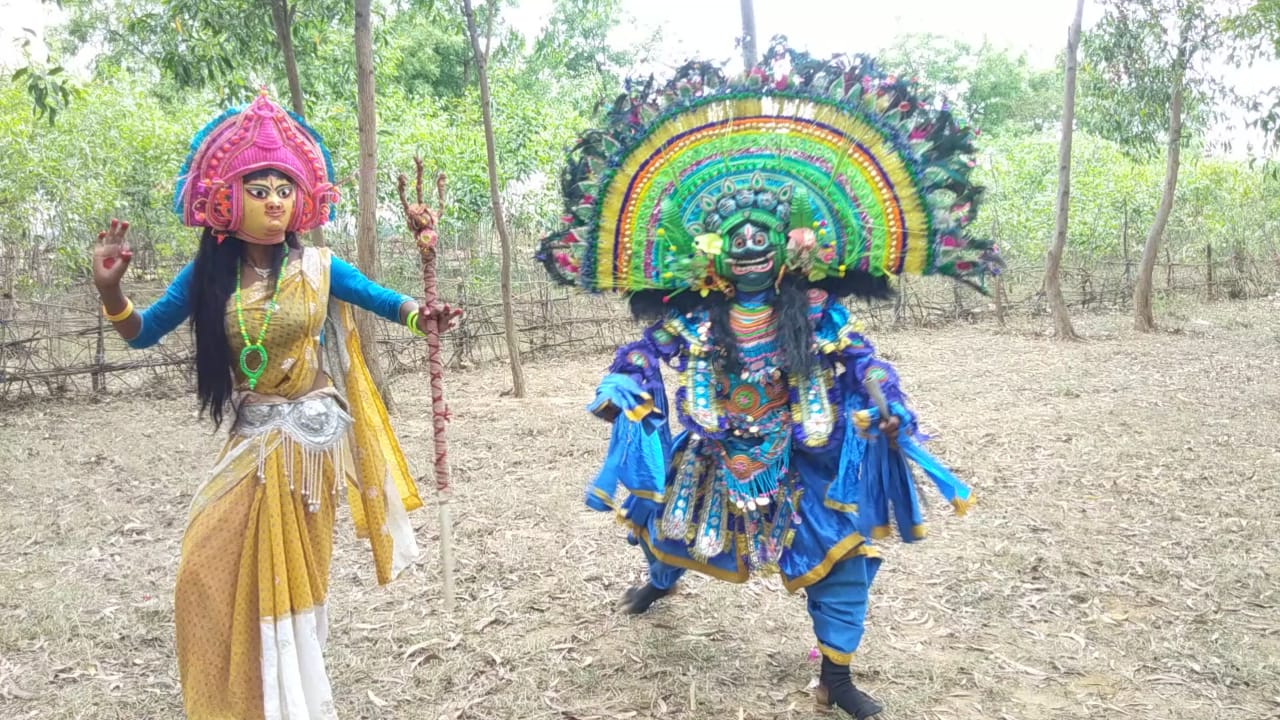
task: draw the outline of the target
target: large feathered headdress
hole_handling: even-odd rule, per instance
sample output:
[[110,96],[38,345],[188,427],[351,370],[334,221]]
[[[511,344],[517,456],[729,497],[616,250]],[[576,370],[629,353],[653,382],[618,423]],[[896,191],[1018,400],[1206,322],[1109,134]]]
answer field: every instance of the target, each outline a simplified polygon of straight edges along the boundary
[[555,279],[593,291],[731,293],[725,280],[717,276],[715,258],[724,246],[721,235],[747,219],[783,238],[784,270],[819,286],[844,287],[846,293],[883,285],[885,275],[942,273],[975,285],[999,263],[991,244],[970,234],[982,190],[969,179],[975,163],[974,131],[920,92],[914,81],[885,74],[866,56],[821,60],[776,44],[759,67],[729,81],[717,66],[703,61],[685,64],[666,85],[632,81],[604,115],[604,127],[587,132],[570,153],[561,184],[566,207],[559,229],[542,240],[537,256]]

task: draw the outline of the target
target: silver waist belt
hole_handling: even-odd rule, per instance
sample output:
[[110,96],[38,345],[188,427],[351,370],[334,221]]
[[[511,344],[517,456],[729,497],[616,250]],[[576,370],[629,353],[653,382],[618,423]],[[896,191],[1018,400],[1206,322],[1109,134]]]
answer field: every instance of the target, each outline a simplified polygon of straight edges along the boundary
[[243,403],[240,407],[233,432],[247,438],[257,437],[271,430],[279,430],[309,449],[318,450],[330,448],[345,436],[353,424],[353,420],[333,395],[315,395],[292,401]]

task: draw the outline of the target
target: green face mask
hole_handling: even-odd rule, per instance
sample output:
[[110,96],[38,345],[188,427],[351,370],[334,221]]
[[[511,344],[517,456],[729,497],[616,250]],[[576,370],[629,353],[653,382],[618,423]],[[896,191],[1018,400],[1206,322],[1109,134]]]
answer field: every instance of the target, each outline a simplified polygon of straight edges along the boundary
[[778,250],[781,246],[781,235],[751,221],[747,221],[733,229],[728,237],[725,252],[717,257],[717,272],[734,285],[737,290],[745,292],[756,292],[771,287],[777,278],[779,258]]

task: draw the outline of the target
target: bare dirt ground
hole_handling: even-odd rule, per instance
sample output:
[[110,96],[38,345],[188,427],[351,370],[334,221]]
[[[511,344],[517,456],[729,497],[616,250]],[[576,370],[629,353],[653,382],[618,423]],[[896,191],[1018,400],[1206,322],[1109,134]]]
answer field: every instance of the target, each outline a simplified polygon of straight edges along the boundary
[[[1164,312],[1167,333],[1138,337],[1121,317],[1081,321],[1089,342],[1059,346],[1030,331],[984,327],[878,334],[872,339],[898,367],[934,440],[932,450],[972,483],[981,498],[973,515],[960,519],[936,510],[929,540],[913,547],[888,546],[854,677],[888,705],[887,718],[1050,718],[1255,719],[1280,717],[1280,305],[1258,301]],[[741,587],[695,577],[645,618],[615,615],[613,602],[642,575],[643,562],[611,519],[583,508],[580,491],[602,456],[608,428],[581,411],[608,358],[597,356],[528,367],[530,399],[499,397],[509,383],[503,366],[456,373],[450,379],[460,606],[453,614],[441,609],[434,506],[413,516],[425,554],[419,566],[388,588],[376,589],[365,553],[342,520],[334,566],[329,665],[343,718],[812,718],[813,642],[803,601],[765,579]],[[190,394],[45,402],[0,410],[0,718],[177,718],[181,713],[172,640],[172,586],[188,499],[220,443],[196,418]],[[430,434],[423,377],[397,379],[398,430],[416,466],[425,469]]]

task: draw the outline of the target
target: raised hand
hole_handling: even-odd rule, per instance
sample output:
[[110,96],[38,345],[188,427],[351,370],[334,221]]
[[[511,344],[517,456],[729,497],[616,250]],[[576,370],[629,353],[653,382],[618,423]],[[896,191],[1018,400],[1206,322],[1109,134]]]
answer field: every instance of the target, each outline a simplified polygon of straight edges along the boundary
[[113,218],[109,229],[99,232],[93,251],[93,264],[92,269],[94,285],[101,289],[118,288],[131,260],[132,252],[126,239],[129,223]]

